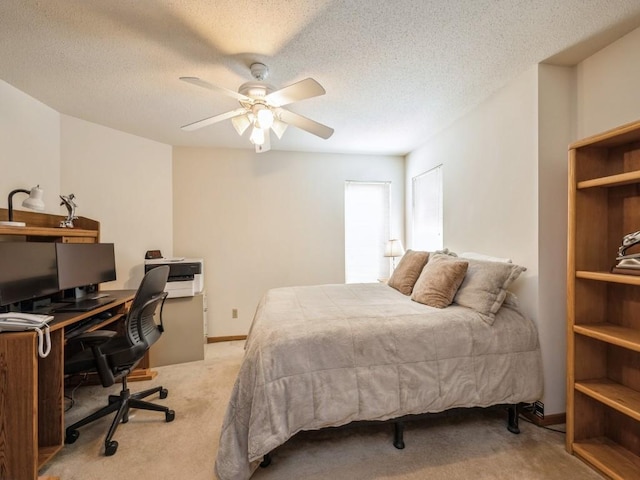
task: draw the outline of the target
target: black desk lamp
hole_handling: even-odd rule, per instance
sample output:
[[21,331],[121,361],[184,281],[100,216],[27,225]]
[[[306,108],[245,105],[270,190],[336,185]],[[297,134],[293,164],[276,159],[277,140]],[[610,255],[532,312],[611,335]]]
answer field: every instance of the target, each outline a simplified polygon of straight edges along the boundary
[[8,221],[0,221],[0,226],[18,226],[16,227],[26,226],[26,222],[17,222],[13,221],[13,196],[18,193],[26,193],[30,196],[22,202],[22,206],[33,210],[42,211],[46,208],[42,199],[43,195],[43,190],[37,185],[36,187],[32,187],[31,190],[21,189],[16,189],[10,192],[8,196]]

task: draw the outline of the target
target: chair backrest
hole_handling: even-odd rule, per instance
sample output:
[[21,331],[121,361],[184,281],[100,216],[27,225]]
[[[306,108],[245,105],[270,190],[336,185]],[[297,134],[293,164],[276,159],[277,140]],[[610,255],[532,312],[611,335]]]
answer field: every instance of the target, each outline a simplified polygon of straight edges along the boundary
[[159,316],[161,322],[162,307],[168,294],[164,291],[169,272],[169,266],[163,265],[149,270],[143,278],[133,300],[125,321],[125,336],[127,340],[128,347],[106,352],[110,369],[114,372],[124,368],[132,367],[140,361],[149,347],[157,341],[162,333],[162,329],[155,321],[155,314],[160,306]]
[[158,340],[162,332],[155,323],[154,316],[159,305],[162,306],[167,295],[164,291],[169,272],[169,267],[165,265],[154,268],[148,271],[143,278],[132,303],[129,311],[126,323],[127,336],[131,345],[138,345],[143,344],[146,349]]

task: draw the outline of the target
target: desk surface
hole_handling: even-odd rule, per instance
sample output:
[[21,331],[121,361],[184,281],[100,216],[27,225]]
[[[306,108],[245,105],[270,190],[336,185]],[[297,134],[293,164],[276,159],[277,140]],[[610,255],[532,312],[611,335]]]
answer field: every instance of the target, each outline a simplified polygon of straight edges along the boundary
[[49,324],[51,330],[54,331],[81,320],[95,316],[97,314],[110,309],[119,303],[120,304],[131,300],[135,297],[136,290],[106,290],[99,293],[109,295],[113,301],[87,312],[64,312],[54,313],[54,318]]

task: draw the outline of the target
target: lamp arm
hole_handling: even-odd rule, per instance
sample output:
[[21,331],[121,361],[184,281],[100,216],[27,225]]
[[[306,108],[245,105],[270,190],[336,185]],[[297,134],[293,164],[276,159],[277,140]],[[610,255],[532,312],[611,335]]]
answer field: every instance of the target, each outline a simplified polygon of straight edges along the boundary
[[13,205],[12,201],[13,197],[16,193],[25,193],[30,194],[30,191],[25,189],[16,189],[12,191],[11,191],[8,196],[8,219],[9,221],[13,221]]

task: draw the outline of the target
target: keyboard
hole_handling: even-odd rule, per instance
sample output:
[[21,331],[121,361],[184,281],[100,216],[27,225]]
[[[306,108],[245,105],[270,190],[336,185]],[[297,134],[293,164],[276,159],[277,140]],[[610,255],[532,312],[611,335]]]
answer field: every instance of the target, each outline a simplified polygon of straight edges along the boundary
[[62,308],[70,304],[63,302],[52,302],[52,303],[45,305],[41,307],[29,310],[27,313],[41,314],[48,315],[53,314],[58,311]]
[[69,303],[62,307],[56,309],[57,312],[86,312],[97,308],[112,302],[114,300],[109,296],[100,296],[96,298],[92,298],[84,299]]
[[68,327],[65,327],[65,339],[69,340],[87,331],[91,327],[98,324],[104,320],[98,317],[93,317],[86,319],[82,320]]

